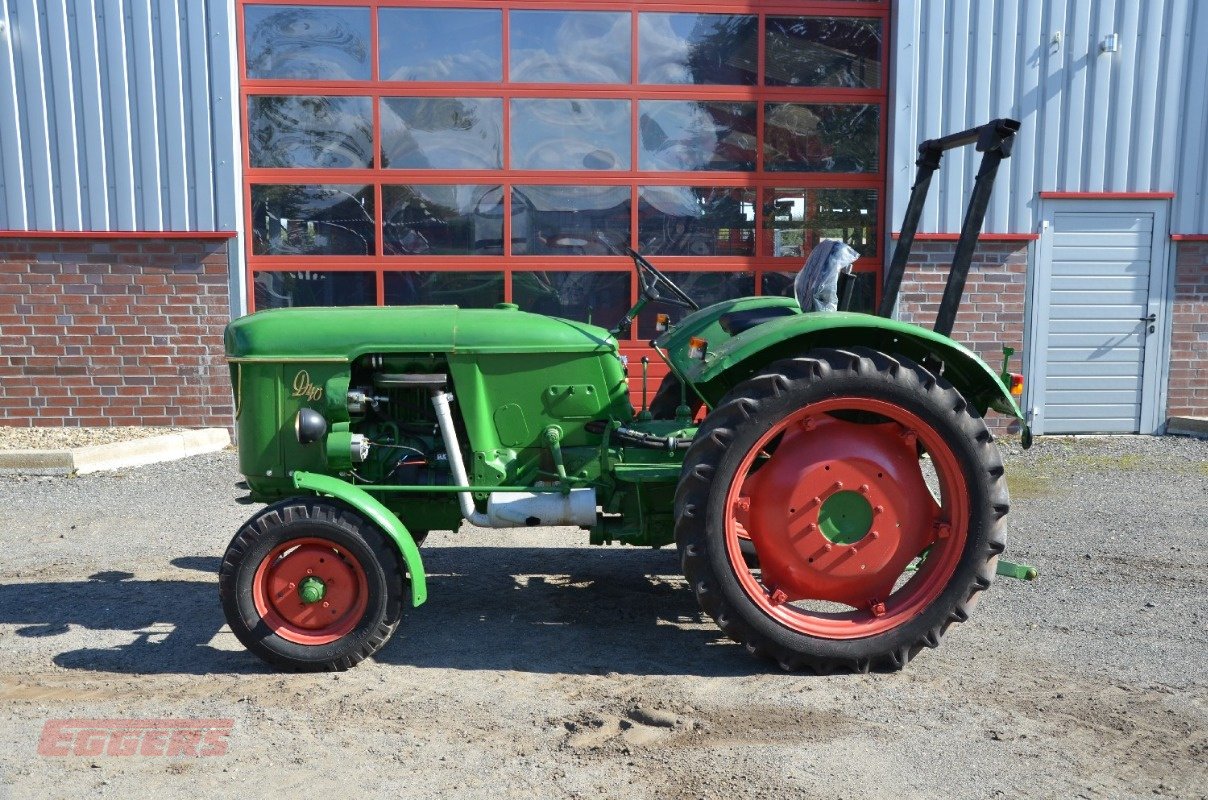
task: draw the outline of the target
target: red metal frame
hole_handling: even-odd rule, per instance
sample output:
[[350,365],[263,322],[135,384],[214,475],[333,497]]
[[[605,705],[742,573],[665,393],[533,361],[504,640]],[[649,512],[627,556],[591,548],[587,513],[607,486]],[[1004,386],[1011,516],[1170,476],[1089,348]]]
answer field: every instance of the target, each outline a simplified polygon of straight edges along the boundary
[[[512,254],[512,214],[503,213],[504,256],[388,256],[384,254],[382,186],[394,184],[485,184],[502,186],[507,205],[514,185],[624,185],[630,187],[630,241],[638,240],[638,187],[649,185],[741,187],[755,189],[755,256],[659,257],[659,264],[668,270],[752,271],[758,293],[764,273],[794,271],[800,261],[766,254],[763,205],[773,189],[826,188],[866,188],[878,191],[877,256],[861,259],[856,268],[880,274],[884,262],[883,239],[889,199],[886,190],[890,11],[888,2],[790,2],[786,0],[741,0],[737,2],[691,2],[654,0],[572,2],[560,0],[237,0],[236,23],[240,81],[241,149],[246,230],[245,250],[249,303],[254,305],[253,276],[256,271],[366,271],[376,274],[376,301],[383,304],[385,271],[501,271],[504,276],[504,300],[512,301],[512,272],[535,270],[633,270],[627,258],[608,256],[533,256]],[[371,79],[367,81],[278,81],[247,78],[243,13],[244,5],[307,5],[369,8]],[[340,95],[373,97],[374,167],[367,169],[252,169],[246,131],[248,97],[268,94]],[[401,7],[485,8],[502,10],[502,82],[409,83],[379,79],[378,10]],[[631,82],[622,85],[509,83],[510,10],[570,10],[624,11],[631,15]],[[497,97],[503,102],[501,170],[430,171],[381,169],[380,97]],[[374,256],[269,256],[252,254],[251,185],[272,184],[355,184],[373,187],[376,218],[376,247]],[[624,99],[631,102],[630,169],[617,171],[535,171],[511,169],[509,100],[522,97]],[[646,85],[638,83],[638,15],[641,11],[752,14],[758,16],[757,86]],[[659,172],[638,170],[638,104],[642,99],[755,101],[756,105],[757,161],[755,172]],[[763,87],[766,16],[838,16],[872,18],[882,20],[881,87],[874,89]],[[763,168],[764,103],[776,101],[873,104],[879,106],[879,164],[876,172],[860,174],[766,173]],[[635,331],[625,350],[638,354],[641,332]],[[632,299],[637,301],[637,281],[631,283]]]

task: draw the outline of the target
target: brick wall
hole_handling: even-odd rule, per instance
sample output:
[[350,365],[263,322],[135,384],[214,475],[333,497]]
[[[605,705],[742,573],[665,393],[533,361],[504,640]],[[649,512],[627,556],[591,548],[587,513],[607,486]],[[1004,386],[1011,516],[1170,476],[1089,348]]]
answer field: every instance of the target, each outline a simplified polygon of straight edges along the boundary
[[[1004,345],[1014,347],[1016,352],[1011,361],[1010,371],[1023,372],[1023,340],[1028,252],[1028,242],[1008,242],[982,241],[975,252],[961,304],[951,337],[975,351],[996,371],[1001,369]],[[955,246],[952,241],[915,241],[900,293],[899,310],[902,319],[929,328],[934,324]],[[1017,431],[1018,423],[992,411],[986,420],[995,433]]]
[[1167,416],[1195,416],[1208,417],[1208,377],[1205,372],[1208,363],[1208,242],[1186,242],[1176,242],[1176,267],[1167,412]]
[[129,425],[231,426],[233,411],[228,373],[223,358],[222,332],[229,318],[227,242],[195,239],[0,239],[0,424],[15,426],[90,426]]

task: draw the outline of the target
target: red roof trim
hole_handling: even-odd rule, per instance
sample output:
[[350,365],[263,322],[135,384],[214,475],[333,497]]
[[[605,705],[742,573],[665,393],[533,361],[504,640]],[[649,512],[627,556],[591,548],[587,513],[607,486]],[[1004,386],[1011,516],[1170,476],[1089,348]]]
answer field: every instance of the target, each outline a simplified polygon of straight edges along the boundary
[[1133,199],[1149,200],[1166,199],[1171,199],[1175,197],[1175,192],[1078,192],[1056,191],[1039,191],[1039,197],[1043,199],[1116,199],[1122,200]]
[[183,239],[225,240],[238,236],[236,231],[90,231],[0,230],[0,238],[57,239]]
[[[1033,241],[1039,239],[1039,234],[1033,233],[981,233],[978,241]],[[955,241],[959,240],[960,235],[955,233],[916,233],[914,241]],[[900,238],[900,232],[896,231],[891,234],[894,239]]]

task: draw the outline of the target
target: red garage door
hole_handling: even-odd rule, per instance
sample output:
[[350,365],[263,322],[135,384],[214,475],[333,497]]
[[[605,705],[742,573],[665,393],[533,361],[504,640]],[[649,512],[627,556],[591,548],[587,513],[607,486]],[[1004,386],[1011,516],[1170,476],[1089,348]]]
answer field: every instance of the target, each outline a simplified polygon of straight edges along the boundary
[[[796,3],[526,2],[329,2],[239,3],[249,293],[256,309],[294,305],[455,303],[473,307],[513,301],[525,309],[612,325],[637,297],[629,260],[609,254],[598,236],[633,246],[651,256],[702,304],[733,296],[786,292],[805,251],[820,238],[842,238],[858,250],[869,305],[882,260],[888,4],[880,2]],[[642,318],[626,348],[633,354],[651,334],[649,318]]]

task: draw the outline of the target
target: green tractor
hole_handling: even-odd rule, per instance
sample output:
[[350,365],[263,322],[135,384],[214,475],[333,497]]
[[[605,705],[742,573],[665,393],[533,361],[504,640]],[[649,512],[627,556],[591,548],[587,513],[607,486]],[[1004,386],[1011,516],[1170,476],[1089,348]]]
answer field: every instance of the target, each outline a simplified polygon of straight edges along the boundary
[[[1018,122],[998,121],[920,146],[919,172],[878,315],[843,311],[845,273],[821,273],[812,257],[797,285],[830,274],[840,310],[810,311],[815,296],[741,298],[702,308],[646,259],[631,250],[642,288],[641,300],[613,329],[522,312],[514,306],[284,309],[253,314],[230,323],[225,339],[235,396],[240,467],[253,500],[270,504],[247,522],[230,542],[220,569],[220,596],[230,628],[247,648],[276,667],[297,670],[345,670],[381,649],[399,624],[406,605],[420,606],[428,596],[420,545],[431,530],[457,530],[463,520],[479,527],[576,526],[590,530],[591,542],[677,547],[690,591],[727,636],[787,669],[898,669],[967,615],[996,572],[1028,577],[1030,569],[1000,561],[1008,502],[1003,463],[982,417],[991,410],[1023,419],[1010,391],[1019,378],[995,371],[949,336],[998,163],[1008,155]],[[890,319],[929,180],[945,149],[975,142],[985,156],[934,331]],[[648,409],[643,364],[640,410],[630,404],[630,378],[616,340],[651,301],[681,306],[689,313],[650,342],[670,371]]]

